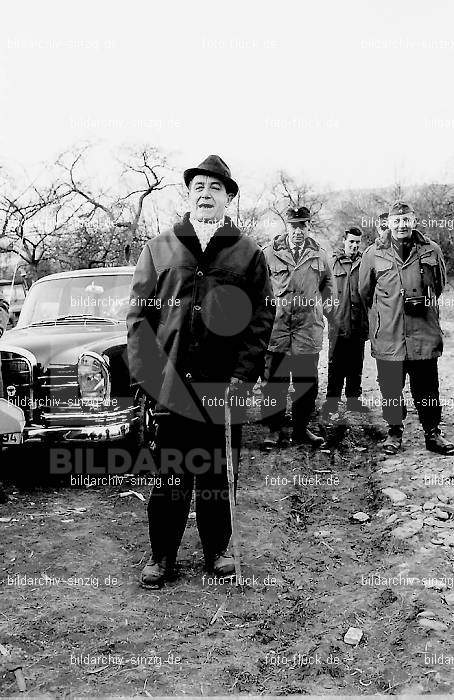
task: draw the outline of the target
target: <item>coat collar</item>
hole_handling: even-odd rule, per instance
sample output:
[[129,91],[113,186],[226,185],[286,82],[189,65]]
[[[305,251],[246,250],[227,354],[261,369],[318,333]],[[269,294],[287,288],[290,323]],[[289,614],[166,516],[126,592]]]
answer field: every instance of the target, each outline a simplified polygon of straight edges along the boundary
[[[286,250],[291,253],[288,241],[288,235],[286,232],[280,234],[274,238],[273,243],[273,248],[275,252]],[[318,252],[320,248],[319,244],[310,236],[306,236],[304,246],[306,248],[312,249]]]
[[[386,237],[382,240],[378,237],[375,243],[377,250],[382,249],[390,249],[391,245],[391,231],[388,229]],[[415,228],[412,232],[412,238],[413,242],[417,245],[424,245],[430,243],[429,239],[416,229]]]
[[223,249],[231,246],[239,240],[242,236],[241,231],[235,226],[230,218],[226,216],[224,221],[224,225],[217,229],[208,244],[204,252],[202,251],[201,244],[189,219],[190,213],[186,212],[183,217],[182,221],[175,224],[173,230],[174,234],[183,245],[193,254],[196,259],[214,257]]
[[347,256],[346,255],[343,247],[339,248],[333,252],[333,265],[339,264],[343,267],[344,265],[350,267],[346,268],[347,274],[350,274],[360,265],[362,256],[361,250],[357,255],[354,260]]
[[346,255],[343,247],[339,247],[333,251],[333,258],[341,262],[349,263],[353,262],[353,264],[360,260],[362,256],[362,252],[360,250],[354,260]]
[[425,246],[430,246],[430,240],[420,232],[415,229],[412,232],[412,240],[414,244],[407,259],[403,262],[398,253],[392,248],[391,237],[391,231],[388,231],[386,238],[382,241],[378,238],[375,243],[377,254],[386,259],[394,260],[396,258],[400,263],[402,265],[406,266],[414,261],[421,253],[420,247]]
[[289,245],[287,233],[283,232],[274,238],[272,244],[272,249],[275,255],[292,266],[299,266],[309,258],[316,257],[316,254],[320,251],[320,247],[314,239],[308,236],[305,239],[305,243],[301,253],[299,261],[295,263],[294,257]]

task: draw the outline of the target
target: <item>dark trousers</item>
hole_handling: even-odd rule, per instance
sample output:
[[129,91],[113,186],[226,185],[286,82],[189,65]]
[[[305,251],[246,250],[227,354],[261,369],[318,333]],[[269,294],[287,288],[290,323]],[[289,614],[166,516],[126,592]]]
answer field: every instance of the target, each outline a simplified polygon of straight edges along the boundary
[[264,388],[264,399],[269,399],[269,406],[263,406],[263,422],[269,426],[270,430],[275,431],[279,430],[284,426],[288,390],[291,371],[292,375],[292,381],[295,391],[292,396],[292,418],[294,431],[303,430],[307,425],[314,409],[318,391],[318,366],[319,354],[309,354],[288,356],[283,353],[268,353],[266,360],[266,370],[265,377],[267,382]]
[[417,360],[391,361],[377,360],[377,374],[383,402],[382,411],[384,420],[391,426],[402,427],[407,411],[402,392],[405,385],[407,373],[409,377],[411,394],[421,423],[425,431],[438,427],[441,420],[441,407],[439,397],[438,362],[436,358],[427,360]]
[[357,398],[361,396],[362,392],[362,374],[364,358],[364,351],[365,341],[359,338],[344,338],[338,336],[334,338],[330,338],[329,348],[327,398],[340,400],[345,383],[345,394],[347,398]]
[[[149,531],[152,553],[157,560],[165,556],[171,561],[175,561],[188,518],[194,485],[195,489],[196,521],[206,561],[210,562],[227,548],[231,535],[231,527],[225,445],[225,429],[223,425],[212,425],[175,416],[160,419],[157,440],[159,445],[155,459],[158,471],[155,479],[162,478],[153,488],[148,506]],[[241,443],[241,425],[232,425],[233,463],[236,489]]]

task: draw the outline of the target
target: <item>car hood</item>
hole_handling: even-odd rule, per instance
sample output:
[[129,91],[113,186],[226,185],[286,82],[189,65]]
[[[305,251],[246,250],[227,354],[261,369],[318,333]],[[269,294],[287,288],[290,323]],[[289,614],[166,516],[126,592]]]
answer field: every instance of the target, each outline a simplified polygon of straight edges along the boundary
[[113,348],[126,345],[127,332],[125,323],[114,327],[102,324],[88,327],[83,325],[69,324],[58,326],[40,326],[21,328],[15,328],[5,332],[0,341],[0,350],[6,346],[14,346],[25,349],[34,354],[39,364],[44,368],[54,364],[76,365],[80,355],[85,349],[101,354],[105,353],[109,355]]

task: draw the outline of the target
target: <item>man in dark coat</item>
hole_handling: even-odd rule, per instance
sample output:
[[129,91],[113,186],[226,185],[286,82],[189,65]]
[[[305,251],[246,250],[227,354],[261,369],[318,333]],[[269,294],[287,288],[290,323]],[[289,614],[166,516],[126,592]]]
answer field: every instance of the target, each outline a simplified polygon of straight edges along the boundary
[[370,310],[369,316],[371,353],[376,359],[378,379],[383,400],[383,416],[388,425],[388,435],[383,448],[385,454],[396,454],[402,445],[403,425],[407,411],[402,393],[408,373],[413,400],[424,430],[427,449],[442,454],[454,454],[454,445],[443,438],[439,426],[441,419],[438,373],[438,358],[443,352],[443,341],[439,318],[438,299],[446,283],[446,270],[443,255],[439,246],[414,228],[416,220],[412,207],[398,200],[390,209],[388,220],[389,231],[386,240],[377,239],[363,254],[359,275],[359,291],[364,303]]
[[345,394],[347,398],[347,410],[362,412],[366,409],[360,401],[365,342],[368,337],[368,324],[367,311],[360,298],[358,289],[359,269],[361,258],[360,247],[362,232],[358,227],[351,227],[345,231],[341,247],[333,253],[333,271],[338,303],[333,309],[329,322],[328,379],[326,402],[322,411],[325,416],[337,411],[345,381]]
[[271,449],[279,443],[287,442],[289,435],[285,425],[285,415],[290,374],[291,372],[294,391],[292,403],[292,419],[293,425],[292,442],[321,447],[325,440],[308,429],[309,420],[314,409],[318,390],[318,362],[323,340],[324,318],[332,311],[333,299],[333,276],[327,253],[310,234],[310,210],[304,206],[287,211],[287,230],[275,238],[264,250],[271,274],[274,298],[272,302],[276,308],[276,316],[267,355],[265,397],[264,406],[272,406],[272,410],[263,411],[263,419],[270,432],[264,442],[265,449]]
[[234,570],[233,558],[227,554],[231,531],[226,465],[224,415],[225,391],[229,387],[228,400],[233,412],[232,441],[236,472],[238,468],[241,434],[241,415],[234,409],[263,371],[264,357],[272,327],[274,310],[266,303],[272,293],[264,253],[253,241],[242,234],[225,213],[239,186],[231,177],[229,168],[219,156],[210,156],[197,167],[185,171],[184,178],[188,191],[190,210],[180,223],[145,244],[135,271],[127,321],[130,376],[155,405],[155,412],[167,411],[170,415],[159,420],[157,465],[161,481],[153,489],[148,508],[150,537],[152,554],[140,576],[143,587],[158,587],[171,572],[188,518],[195,476],[196,488],[196,516],[207,568],[220,575],[231,575]]

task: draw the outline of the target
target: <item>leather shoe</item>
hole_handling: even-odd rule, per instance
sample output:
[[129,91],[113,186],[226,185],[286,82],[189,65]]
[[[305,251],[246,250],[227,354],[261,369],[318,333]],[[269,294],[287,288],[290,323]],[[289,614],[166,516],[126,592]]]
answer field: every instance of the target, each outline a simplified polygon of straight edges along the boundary
[[213,563],[207,567],[216,575],[222,577],[230,576],[235,574],[235,564],[234,557],[225,551],[216,556],[215,557]]
[[402,445],[402,431],[390,429],[387,436],[386,440],[384,441],[382,449],[385,454],[390,455],[394,455],[398,452]]
[[286,446],[289,444],[290,440],[290,433],[289,428],[285,427],[280,430],[279,435],[278,444],[281,446]]
[[320,448],[326,445],[325,439],[322,437],[314,434],[307,428],[303,429],[293,433],[292,438],[292,444],[308,444],[314,447]]
[[141,572],[139,582],[142,587],[148,589],[153,589],[160,588],[164,583],[171,569],[171,567],[166,557],[159,559],[155,559],[152,554]]
[[443,455],[450,455],[454,454],[454,444],[446,440],[442,437],[441,432],[437,427],[435,429],[425,432],[425,440],[426,448],[431,451]]
[[270,450],[278,446],[279,442],[280,435],[278,431],[270,431],[267,437],[264,439],[263,444],[263,448],[267,450]]

